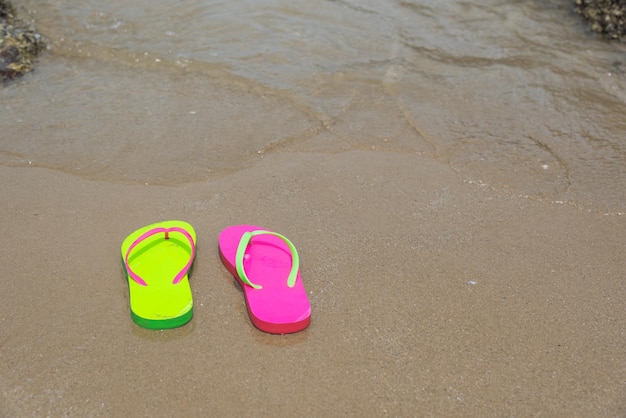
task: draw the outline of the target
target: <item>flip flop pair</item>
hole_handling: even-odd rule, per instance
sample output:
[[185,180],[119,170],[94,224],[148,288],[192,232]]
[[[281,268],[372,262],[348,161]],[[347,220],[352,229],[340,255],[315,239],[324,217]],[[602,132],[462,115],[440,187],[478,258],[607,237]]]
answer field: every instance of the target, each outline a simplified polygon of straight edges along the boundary
[[[222,261],[230,273],[236,278],[242,289],[250,319],[257,328],[268,333],[285,334],[301,331],[309,325],[311,309],[300,275],[298,254],[294,245],[283,235],[252,225],[237,225],[224,229],[219,235],[219,250]],[[166,221],[143,227],[129,235],[122,243],[122,259],[128,282],[131,313],[133,321],[144,328],[163,329],[178,327],[190,321],[193,315],[193,302],[188,276],[195,257],[196,233],[191,225],[182,221]]]

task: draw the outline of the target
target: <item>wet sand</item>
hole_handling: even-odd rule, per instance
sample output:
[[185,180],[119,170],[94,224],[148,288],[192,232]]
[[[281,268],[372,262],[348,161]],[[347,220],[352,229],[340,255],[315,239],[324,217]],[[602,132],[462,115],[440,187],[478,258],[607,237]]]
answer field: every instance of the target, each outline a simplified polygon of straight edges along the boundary
[[[140,185],[90,180],[40,167],[0,167],[3,246],[2,271],[3,302],[0,308],[0,416],[10,416],[626,416],[625,254],[626,218],[506,193],[469,182],[446,165],[416,153],[350,151],[331,154],[286,151],[260,155],[246,168],[220,178],[171,186]],[[302,274],[313,307],[312,324],[305,332],[286,336],[267,335],[255,329],[247,317],[241,292],[218,259],[217,238],[220,229],[237,222],[260,224],[289,236],[301,252]],[[146,224],[164,219],[184,219],[198,231],[198,252],[191,278],[195,307],[193,320],[184,327],[164,332],[141,329],[130,320],[127,290],[118,249],[126,234]]]

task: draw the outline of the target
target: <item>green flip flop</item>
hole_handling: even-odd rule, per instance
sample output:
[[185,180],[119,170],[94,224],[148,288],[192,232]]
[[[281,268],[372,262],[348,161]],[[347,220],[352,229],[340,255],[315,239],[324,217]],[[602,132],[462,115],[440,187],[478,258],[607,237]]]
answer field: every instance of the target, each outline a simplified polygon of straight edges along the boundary
[[195,258],[196,234],[191,224],[181,221],[171,220],[148,225],[133,232],[123,242],[121,248],[122,259],[129,287],[130,310],[133,321],[141,327],[152,329],[166,329],[181,326],[190,321],[193,315],[193,301],[188,279],[188,272]]

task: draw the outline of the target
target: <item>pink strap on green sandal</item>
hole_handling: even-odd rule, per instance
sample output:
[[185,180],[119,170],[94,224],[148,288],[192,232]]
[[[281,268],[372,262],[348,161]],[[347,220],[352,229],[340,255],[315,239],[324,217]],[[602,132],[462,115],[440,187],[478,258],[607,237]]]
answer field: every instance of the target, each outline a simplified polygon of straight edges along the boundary
[[220,256],[225,266],[241,285],[249,315],[254,325],[261,330],[269,333],[280,334],[294,333],[305,329],[310,323],[311,307],[299,271],[299,257],[295,246],[284,236],[253,225],[237,225],[225,229],[220,233],[219,240]]
[[121,247],[122,259],[128,281],[131,315],[133,321],[144,328],[157,329],[164,329],[178,327],[190,321],[193,315],[193,304],[192,295],[188,280],[188,272],[191,267],[195,257],[196,234],[192,226],[182,221],[166,221],[143,227],[130,234],[123,242]]

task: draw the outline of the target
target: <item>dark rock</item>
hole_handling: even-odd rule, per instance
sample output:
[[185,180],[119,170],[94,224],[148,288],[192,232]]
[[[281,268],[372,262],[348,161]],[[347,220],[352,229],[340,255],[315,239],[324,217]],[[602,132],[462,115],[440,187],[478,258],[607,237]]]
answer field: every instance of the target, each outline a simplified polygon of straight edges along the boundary
[[3,19],[12,18],[12,17],[14,13],[12,5],[8,2],[3,0],[0,0],[0,19]]
[[46,47],[40,36],[33,27],[15,17],[15,11],[11,3],[7,0],[0,0],[0,81],[10,80],[20,76],[33,69],[33,59]]
[[626,0],[576,0],[576,11],[582,15],[584,19],[588,22],[592,31],[600,33],[610,39],[626,41]]

